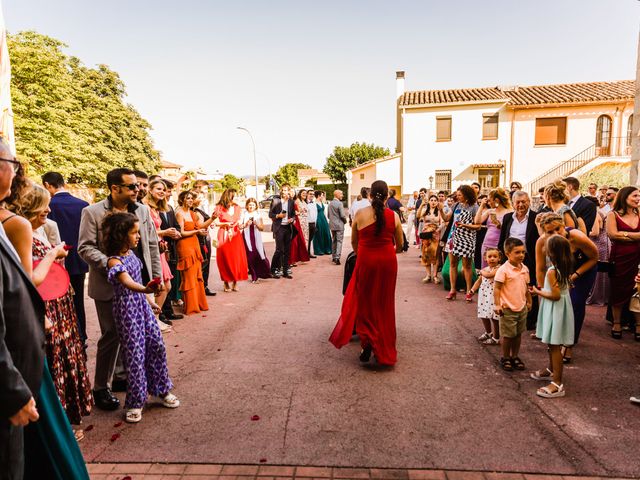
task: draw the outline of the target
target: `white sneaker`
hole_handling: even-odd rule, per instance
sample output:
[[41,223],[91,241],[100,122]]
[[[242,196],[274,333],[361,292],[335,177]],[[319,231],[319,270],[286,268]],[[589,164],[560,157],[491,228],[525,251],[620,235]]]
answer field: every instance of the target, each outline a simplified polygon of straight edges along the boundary
[[431,281],[431,277],[432,276],[428,275],[422,279],[422,283],[424,283],[425,284],[430,282]]
[[490,332],[486,332],[477,338],[478,341],[483,342],[491,338],[491,334]]
[[161,333],[168,333],[172,331],[172,327],[158,319],[157,318],[158,325],[160,329]]

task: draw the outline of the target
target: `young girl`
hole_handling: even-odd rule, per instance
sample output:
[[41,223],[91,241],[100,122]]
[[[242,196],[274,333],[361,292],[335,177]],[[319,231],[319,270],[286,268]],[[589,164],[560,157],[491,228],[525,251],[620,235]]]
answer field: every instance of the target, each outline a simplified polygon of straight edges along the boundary
[[422,280],[423,284],[432,281],[436,284],[440,283],[437,273],[437,252],[441,229],[443,223],[439,213],[439,208],[437,196],[431,195],[428,201],[421,205],[418,213],[418,217],[421,227],[419,236],[421,240],[421,263],[427,270],[426,275]]
[[544,290],[533,287],[532,291],[540,297],[540,304],[537,323],[536,336],[549,346],[549,365],[546,369],[537,371],[531,374],[532,378],[538,380],[551,380],[550,384],[537,390],[537,395],[546,398],[562,397],[566,394],[562,383],[563,363],[563,356],[561,351],[562,345],[572,345],[574,341],[574,322],[573,311],[569,292],[570,282],[570,277],[573,272],[573,260],[569,240],[559,235],[551,235],[546,242],[546,253],[551,264],[547,271],[544,282]]
[[480,271],[480,275],[472,288],[473,293],[479,291],[478,304],[477,308],[478,316],[482,321],[485,331],[478,339],[481,342],[486,345],[495,345],[499,344],[499,318],[494,311],[494,277],[498,268],[500,267],[501,253],[499,249],[492,247],[485,250],[484,259],[488,265]]
[[149,394],[160,397],[163,406],[174,409],[180,405],[179,400],[169,391],[174,387],[168,374],[165,346],[153,312],[145,294],[156,292],[159,284],[158,280],[152,280],[145,286],[140,283],[142,263],[135,255],[132,250],[136,248],[140,239],[138,218],[130,213],[116,213],[106,216],[102,224],[103,244],[104,250],[108,258],[108,280],[114,286],[113,313],[122,347],[123,358],[128,377],[125,407],[128,409],[125,418],[127,422],[136,423],[141,420],[143,407]]

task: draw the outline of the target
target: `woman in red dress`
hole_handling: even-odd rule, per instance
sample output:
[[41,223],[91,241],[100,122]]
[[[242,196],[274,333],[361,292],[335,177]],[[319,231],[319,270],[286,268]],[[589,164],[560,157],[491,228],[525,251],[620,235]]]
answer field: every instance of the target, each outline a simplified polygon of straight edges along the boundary
[[330,337],[330,342],[339,349],[350,342],[354,325],[361,342],[362,350],[360,357],[361,362],[368,362],[372,351],[380,365],[394,365],[397,361],[395,315],[395,289],[397,273],[397,264],[396,253],[402,252],[403,240],[403,231],[398,215],[385,206],[388,195],[388,185],[383,181],[375,181],[371,187],[371,206],[362,209],[357,212],[352,224],[352,247],[357,256],[355,268],[343,299],[341,315],[335,328]]
[[219,227],[217,241],[216,261],[224,287],[224,292],[238,291],[237,282],[248,279],[248,263],[239,223],[242,211],[240,206],[233,202],[237,190],[227,188],[223,193],[214,211],[218,218],[217,224]]

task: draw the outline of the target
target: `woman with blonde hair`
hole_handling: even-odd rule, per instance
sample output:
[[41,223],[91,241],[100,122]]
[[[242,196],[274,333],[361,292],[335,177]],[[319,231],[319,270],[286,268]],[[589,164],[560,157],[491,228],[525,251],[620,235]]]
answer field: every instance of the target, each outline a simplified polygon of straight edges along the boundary
[[503,188],[499,187],[490,192],[487,198],[482,200],[474,220],[476,225],[482,225],[486,222],[486,227],[487,231],[481,247],[481,251],[482,269],[487,266],[486,256],[485,254],[487,250],[497,248],[499,241],[503,218],[505,214],[513,211],[509,195]]
[[566,183],[559,180],[546,186],[544,192],[545,204],[554,212],[562,216],[566,227],[571,228],[577,228],[586,235],[587,233],[586,226],[582,220],[578,218],[574,211],[568,206],[569,196],[566,190]]

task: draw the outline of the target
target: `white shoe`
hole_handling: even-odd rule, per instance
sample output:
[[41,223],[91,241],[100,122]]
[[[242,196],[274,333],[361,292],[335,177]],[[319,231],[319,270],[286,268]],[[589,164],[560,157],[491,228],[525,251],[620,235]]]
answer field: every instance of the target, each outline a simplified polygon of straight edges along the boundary
[[428,275],[422,279],[422,283],[424,283],[425,284],[430,282],[431,281],[431,277],[432,276]]
[[640,404],[640,397],[630,397],[629,401],[635,404]]
[[125,421],[128,423],[137,423],[141,421],[142,415],[142,409],[140,408],[136,408],[132,409],[128,409],[125,415]]
[[157,318],[158,325],[160,329],[161,333],[168,333],[173,331],[171,330],[173,330],[171,326],[165,323],[158,319]]
[[173,394],[171,393],[167,393],[164,397],[160,397],[163,406],[167,408],[176,408],[180,406],[180,402],[177,397]]

